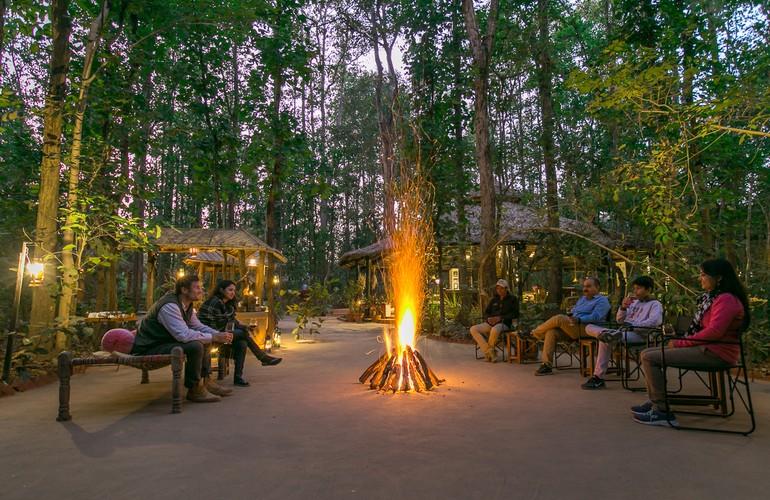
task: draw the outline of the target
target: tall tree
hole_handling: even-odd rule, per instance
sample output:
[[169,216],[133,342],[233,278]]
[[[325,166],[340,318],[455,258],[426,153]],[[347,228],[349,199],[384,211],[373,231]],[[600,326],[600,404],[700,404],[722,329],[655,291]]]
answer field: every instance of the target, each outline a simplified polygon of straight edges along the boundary
[[[553,93],[553,65],[551,57],[549,24],[550,20],[550,0],[537,0],[537,44],[536,51],[537,81],[541,120],[541,136],[540,141],[546,180],[546,206],[548,225],[553,228],[559,228],[559,208],[554,139],[554,116]],[[557,304],[561,303],[562,289],[562,255],[556,234],[551,234],[548,238],[549,267],[548,280],[548,300]]]
[[57,218],[59,206],[59,189],[60,179],[62,122],[67,86],[67,76],[70,60],[70,51],[69,40],[71,32],[71,20],[68,12],[69,0],[52,0],[50,12],[52,36],[53,41],[49,65],[49,81],[43,117],[43,156],[40,169],[40,183],[35,238],[37,243],[34,254],[37,259],[46,259],[43,285],[34,290],[30,322],[30,330],[37,331],[52,323],[55,313],[55,299],[57,284],[57,268],[55,259],[51,258],[56,250],[57,240]]
[[489,102],[489,82],[490,64],[495,37],[499,10],[499,0],[491,0],[487,16],[486,34],[482,34],[472,0],[462,0],[462,7],[466,28],[471,47],[474,77],[474,128],[476,160],[478,166],[481,201],[481,214],[480,218],[481,232],[480,253],[483,258],[479,288],[484,295],[486,287],[490,287],[496,277],[496,254],[494,250],[497,234],[495,220],[496,203],[490,139]]
[[[88,90],[96,75],[93,74],[93,64],[100,42],[105,22],[109,15],[110,5],[109,0],[104,0],[98,14],[91,23],[87,40],[78,98],[75,111],[75,119],[68,164],[69,164],[67,196],[67,209],[64,224],[62,228],[62,285],[58,308],[58,317],[60,322],[66,324],[70,315],[74,312],[74,298],[78,282],[79,270],[79,264],[76,260],[75,235],[72,225],[76,223],[76,213],[78,209],[78,202],[83,125],[87,104]],[[57,333],[56,351],[65,349],[65,339],[63,333]]]

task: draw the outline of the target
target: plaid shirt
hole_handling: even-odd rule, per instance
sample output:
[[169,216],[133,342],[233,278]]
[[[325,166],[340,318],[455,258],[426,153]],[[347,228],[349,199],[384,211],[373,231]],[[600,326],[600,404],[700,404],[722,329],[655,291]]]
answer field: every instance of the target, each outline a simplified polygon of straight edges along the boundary
[[219,297],[215,295],[208,299],[202,304],[198,313],[199,320],[204,324],[219,331],[224,331],[228,322],[233,320],[238,326],[238,323],[235,317],[236,313],[235,307],[232,302],[234,301],[225,302]]

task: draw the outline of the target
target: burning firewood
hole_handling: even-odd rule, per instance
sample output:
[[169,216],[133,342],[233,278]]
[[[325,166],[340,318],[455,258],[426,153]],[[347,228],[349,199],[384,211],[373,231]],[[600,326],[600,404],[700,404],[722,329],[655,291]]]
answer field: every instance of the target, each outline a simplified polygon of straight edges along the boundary
[[443,382],[430,369],[422,356],[410,346],[406,346],[400,353],[395,348],[384,354],[364,371],[359,380],[363,384],[368,384],[371,389],[386,392],[408,392],[412,391],[421,392],[431,390]]
[[359,378],[360,382],[378,391],[405,392],[424,392],[432,389],[442,382],[431,370],[424,359],[414,348],[419,330],[420,315],[426,295],[427,269],[432,241],[432,231],[430,225],[430,215],[426,209],[425,197],[430,191],[421,176],[418,169],[414,171],[404,170],[399,177],[399,184],[396,194],[399,210],[386,219],[385,224],[391,244],[391,252],[386,261],[389,273],[386,282],[388,295],[395,304],[396,314],[396,327],[385,331],[383,335],[386,346],[385,353],[367,368]]

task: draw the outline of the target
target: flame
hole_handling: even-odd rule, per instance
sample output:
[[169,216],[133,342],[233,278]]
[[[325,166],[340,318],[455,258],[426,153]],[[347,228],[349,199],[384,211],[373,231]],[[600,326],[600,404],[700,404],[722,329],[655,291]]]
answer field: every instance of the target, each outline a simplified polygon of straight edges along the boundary
[[414,347],[416,327],[413,310],[407,307],[398,325],[399,344],[404,350],[406,346]]
[[398,354],[403,354],[408,346],[414,349],[419,329],[419,323],[426,295],[427,275],[427,268],[429,261],[429,250],[432,243],[432,231],[422,197],[426,190],[418,179],[402,181],[398,195],[398,208],[395,221],[389,224],[389,233],[392,251],[386,262],[389,272],[388,292],[395,305],[397,331],[393,338]]

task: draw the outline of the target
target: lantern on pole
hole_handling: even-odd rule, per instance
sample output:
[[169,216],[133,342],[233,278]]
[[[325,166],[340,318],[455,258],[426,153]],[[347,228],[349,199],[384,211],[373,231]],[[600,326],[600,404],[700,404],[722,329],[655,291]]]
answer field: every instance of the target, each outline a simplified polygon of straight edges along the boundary
[[37,259],[31,260],[29,257],[29,246],[33,244],[32,242],[23,242],[21,251],[19,255],[16,277],[15,288],[11,313],[2,373],[2,381],[7,384],[10,378],[11,363],[14,347],[14,342],[17,331],[22,287],[25,273],[30,275],[29,287],[36,287],[43,284],[45,266],[43,262]]

